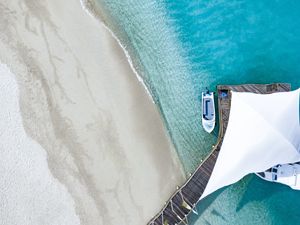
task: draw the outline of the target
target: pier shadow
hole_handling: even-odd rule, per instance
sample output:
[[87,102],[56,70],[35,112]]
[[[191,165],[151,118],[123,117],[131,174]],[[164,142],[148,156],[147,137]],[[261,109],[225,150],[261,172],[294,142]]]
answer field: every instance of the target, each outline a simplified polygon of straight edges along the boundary
[[[222,193],[224,191],[229,187],[225,187],[217,191],[206,197],[199,202],[196,207],[196,212],[197,210],[198,215],[194,214],[189,215],[189,224],[191,225],[195,224],[195,223],[205,212],[215,201]],[[216,216],[220,218],[224,221],[226,221],[226,219],[220,212],[215,209],[209,209],[211,211],[210,213],[214,216]],[[208,220],[204,219],[205,223],[205,225],[212,225]]]
[[205,225],[213,225],[205,219],[204,222],[205,220]]
[[218,210],[213,209],[211,213],[211,214],[220,218],[224,221],[228,221],[227,220],[222,214],[217,211]]

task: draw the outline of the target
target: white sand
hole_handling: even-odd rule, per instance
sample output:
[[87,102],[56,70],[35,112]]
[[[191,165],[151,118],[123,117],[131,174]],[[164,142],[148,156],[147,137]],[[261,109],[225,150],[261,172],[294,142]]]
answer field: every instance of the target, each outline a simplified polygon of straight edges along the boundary
[[[19,193],[21,204],[26,204],[21,197],[26,195],[26,202],[37,201],[37,208],[30,208],[17,214],[20,218],[24,215],[24,222],[28,215],[35,215],[40,218],[39,222],[29,224],[56,224],[76,224],[76,215],[72,215],[73,203],[81,224],[107,224],[126,225],[145,224],[160,208],[178,184],[183,182],[184,177],[180,164],[168,139],[165,134],[160,117],[155,107],[128,65],[126,58],[117,43],[100,24],[82,9],[79,0],[62,1],[58,0],[38,1],[34,0],[16,1],[0,0],[0,60],[8,65],[16,76],[20,90],[20,101],[23,123],[27,135],[39,143],[40,164],[45,174],[48,166],[56,181],[49,175],[40,178],[40,183],[51,181],[58,190],[48,190],[61,194],[61,199],[57,201],[56,206],[51,208],[59,209],[63,201],[65,209],[58,211],[61,218],[67,220],[62,222],[50,213],[46,215],[36,209],[43,205],[44,196],[25,189]],[[8,211],[4,211],[5,224],[17,224],[10,216]],[[13,185],[17,177],[7,174]],[[29,175],[38,174],[37,166]],[[20,149],[31,149],[25,145]],[[47,157],[48,164],[41,159]],[[33,156],[28,154],[29,159],[33,160]],[[9,192],[3,192],[10,198]]]
[[0,146],[0,171],[1,175],[0,184],[1,189],[0,196],[0,224],[20,225],[41,224],[47,225],[60,224],[66,224],[75,225],[80,223],[79,219],[75,213],[74,202],[66,188],[54,179],[47,166],[47,161],[44,149],[37,143],[27,136],[23,127],[19,104],[19,94],[16,81],[14,80],[14,76],[5,65],[0,65],[0,103],[1,107],[0,114],[0,127],[1,131]]

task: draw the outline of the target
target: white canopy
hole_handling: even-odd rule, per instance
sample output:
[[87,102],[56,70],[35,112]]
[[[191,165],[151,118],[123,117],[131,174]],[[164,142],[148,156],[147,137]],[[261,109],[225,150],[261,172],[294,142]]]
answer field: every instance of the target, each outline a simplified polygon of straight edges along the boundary
[[292,163],[300,160],[300,136],[299,113],[299,99],[300,89],[295,91],[270,94],[260,94],[237,92],[232,92],[231,109],[228,125],[220,152],[210,179],[201,199],[213,192],[223,187],[236,182],[249,173],[264,171],[277,164]]

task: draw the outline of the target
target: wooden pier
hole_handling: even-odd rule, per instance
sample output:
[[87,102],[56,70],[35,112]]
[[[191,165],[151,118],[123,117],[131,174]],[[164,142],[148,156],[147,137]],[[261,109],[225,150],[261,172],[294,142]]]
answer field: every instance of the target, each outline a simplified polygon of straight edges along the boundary
[[182,187],[178,187],[176,191],[165,204],[163,208],[147,225],[171,225],[188,224],[188,215],[193,212],[197,214],[196,209],[196,205],[199,201],[209,180],[218,156],[226,129],[228,124],[231,102],[231,91],[242,92],[248,92],[266,94],[277,92],[283,92],[290,91],[291,87],[290,84],[282,83],[277,83],[273,84],[256,84],[234,85],[221,85],[217,86],[218,97],[219,123],[220,123],[219,134],[217,144],[213,147],[212,151],[208,156],[198,167],[195,171],[183,185]]

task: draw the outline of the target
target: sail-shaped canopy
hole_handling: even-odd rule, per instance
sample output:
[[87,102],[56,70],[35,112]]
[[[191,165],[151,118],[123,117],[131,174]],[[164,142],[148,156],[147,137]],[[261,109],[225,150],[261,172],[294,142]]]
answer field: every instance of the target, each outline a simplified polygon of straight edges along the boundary
[[236,182],[249,173],[264,171],[277,164],[292,163],[300,160],[300,135],[299,112],[299,99],[300,89],[294,91],[269,94],[258,94],[242,92],[232,92],[231,107],[228,125],[220,151],[213,171],[211,177],[201,198],[203,198],[213,192],[223,187]]

